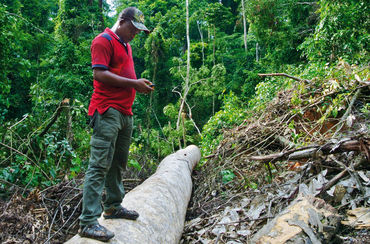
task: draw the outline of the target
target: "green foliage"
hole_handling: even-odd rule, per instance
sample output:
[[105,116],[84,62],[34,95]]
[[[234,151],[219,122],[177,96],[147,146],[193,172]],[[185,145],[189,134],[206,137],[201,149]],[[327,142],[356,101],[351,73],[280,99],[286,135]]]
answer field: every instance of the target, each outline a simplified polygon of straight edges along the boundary
[[205,10],[205,18],[208,23],[216,27],[223,32],[230,34],[231,34],[233,29],[233,25],[235,22],[235,16],[231,13],[230,8],[226,7],[222,4],[216,3],[210,3]]
[[4,121],[4,117],[8,110],[10,103],[8,96],[10,92],[11,86],[11,80],[9,80],[7,76],[10,70],[8,69],[10,61],[11,49],[3,48],[7,46],[15,40],[14,33],[11,32],[12,25],[16,23],[13,17],[6,14],[6,10],[4,5],[0,5],[0,31],[3,35],[0,35],[0,67],[0,122]]
[[5,5],[0,4],[0,50],[0,122],[4,120],[6,116],[9,116],[9,113],[15,113],[14,108],[21,108],[20,104],[24,106],[24,100],[27,95],[27,86],[29,86],[28,80],[27,83],[23,82],[30,77],[29,69],[31,65],[29,60],[22,55],[28,48],[20,44],[23,42],[27,42],[29,37],[26,33],[15,32],[12,30],[23,27],[23,23],[12,13],[8,12]]
[[135,169],[138,171],[140,171],[142,168],[138,161],[134,160],[135,159],[130,159],[127,164],[127,166]]
[[71,41],[65,40],[61,41],[57,41],[56,45],[50,53],[50,56],[43,59],[40,64],[41,78],[39,82],[34,84],[31,88],[32,99],[36,108],[40,106],[44,107],[44,105],[50,103],[54,104],[58,103],[65,98],[77,99],[86,102],[90,96],[91,92],[91,70],[89,66],[89,47],[88,43],[83,43],[79,46],[75,46]]
[[50,41],[49,31],[52,25],[49,19],[55,6],[55,1],[17,1],[5,1],[5,5],[0,5],[0,20],[2,23],[0,28],[1,36],[0,40],[1,46],[1,51],[0,60],[1,68],[0,96],[7,94],[4,98],[0,97],[0,114],[5,115],[7,119],[17,118],[30,111],[31,107],[31,103],[28,95],[30,87],[34,81],[38,80],[38,59],[44,52],[48,50],[48,41]]
[[223,138],[223,131],[236,125],[242,122],[246,116],[244,107],[242,103],[233,93],[228,93],[230,94],[224,96],[224,104],[221,110],[219,111],[213,116],[210,119],[204,126],[202,130],[202,134],[201,149],[202,155],[206,156],[210,154],[217,146]]
[[235,175],[232,170],[226,169],[227,170],[223,170],[220,172],[222,177],[222,183],[225,184],[232,181],[235,177]]
[[279,68],[282,64],[290,64],[299,62],[301,53],[297,48],[303,41],[306,36],[311,32],[316,23],[315,9],[316,5],[314,4],[299,4],[299,0],[253,0],[247,1],[246,8],[248,19],[250,23],[250,29],[256,37],[261,49],[260,51],[266,65],[272,65]]
[[[68,141],[57,132],[53,132],[49,134],[46,134],[44,138],[35,138],[29,146],[29,151],[28,155],[19,153],[19,151],[11,151],[1,156],[1,161],[10,160],[10,164],[7,166],[0,169],[0,174],[3,179],[8,182],[24,186],[37,187],[43,187],[58,183],[65,178],[75,177],[86,165],[83,164],[82,160],[76,153],[71,146]],[[5,138],[5,141],[11,140],[14,141],[18,133],[13,132]],[[4,188],[4,183],[3,181],[0,188]],[[23,149],[22,143],[19,149]]]
[[102,10],[103,9],[99,9],[98,3],[97,1],[77,0],[59,0],[59,6],[58,15],[56,20],[55,31],[56,36],[63,39],[68,38],[72,40],[75,44],[80,38],[85,39],[90,37],[90,33],[98,33],[104,30],[104,22]]
[[345,112],[346,104],[348,104],[348,97],[354,94],[354,90],[356,90],[358,85],[357,82],[366,79],[366,77],[369,77],[369,68],[360,68],[356,65],[350,65],[346,62],[344,60],[340,60],[337,65],[328,67],[328,71],[325,77],[326,82],[322,84],[323,95],[334,94],[326,97],[326,102],[321,109],[323,113],[322,117],[319,120],[320,123],[324,123],[327,118],[336,118],[338,114],[342,114]]
[[277,92],[283,88],[287,88],[291,85],[291,81],[289,80],[276,78],[272,78],[267,81],[261,82],[257,84],[256,89],[255,95],[253,97],[249,102],[248,106],[255,111],[261,111],[265,109],[267,104],[267,102],[271,101],[275,96]]
[[194,132],[196,132],[193,124],[189,118],[185,118],[184,117],[178,128],[176,124],[179,106],[179,104],[174,105],[169,103],[163,110],[164,114],[168,117],[168,124],[164,126],[162,131],[166,141],[162,141],[162,145],[163,149],[167,154],[162,156],[167,155],[182,147],[184,143],[184,134],[185,136],[185,141],[187,145],[193,144],[197,144],[199,141],[199,136]]
[[364,0],[355,1],[351,0],[338,1],[320,0],[318,12],[320,15],[320,19],[319,23],[315,29],[315,33],[305,40],[301,46],[304,51],[304,53],[311,61],[329,61],[333,63],[337,62],[338,58],[343,58],[351,62],[368,61],[368,50],[369,37],[368,28],[370,23],[368,18],[369,10],[369,6],[368,1]]

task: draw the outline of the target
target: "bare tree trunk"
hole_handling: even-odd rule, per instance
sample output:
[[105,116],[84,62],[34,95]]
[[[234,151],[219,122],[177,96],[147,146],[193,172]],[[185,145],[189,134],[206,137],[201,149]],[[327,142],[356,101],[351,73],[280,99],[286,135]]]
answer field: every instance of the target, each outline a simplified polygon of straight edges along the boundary
[[245,11],[244,0],[241,0],[242,6],[242,13],[243,21],[244,37],[244,44],[246,55],[247,53],[247,33],[246,22]]
[[[189,26],[189,0],[186,0],[186,29],[187,45],[188,49],[187,50],[187,69],[186,78],[186,82],[187,86],[189,84],[190,76],[190,43]],[[184,99],[185,101],[185,98]]]
[[187,48],[187,68],[185,84],[184,88],[184,92],[181,102],[179,110],[177,123],[176,125],[177,129],[179,129],[181,118],[182,120],[182,114],[185,104],[187,95],[189,91],[190,87],[189,82],[190,84],[190,45],[189,26],[189,0],[186,0],[186,28]]
[[207,32],[208,36],[207,34],[208,39],[208,43],[210,43],[210,38],[211,32],[210,25],[209,22],[207,28],[208,30],[208,34]]
[[[101,224],[115,233],[115,237],[109,243],[151,244],[164,243],[179,243],[183,230],[187,206],[191,197],[192,187],[191,172],[200,159],[201,155],[198,147],[191,145],[186,148],[168,156],[160,163],[156,172],[144,182],[128,193],[123,200],[122,204],[125,208],[136,210],[140,215],[138,219],[134,221],[124,219],[106,220],[102,217],[97,221]],[[85,244],[102,243],[98,241],[81,237],[76,235],[66,243],[69,244]]]
[[67,127],[66,130],[66,137],[69,144],[70,145],[72,146],[73,139],[72,122],[71,109],[69,103],[66,108]]
[[216,114],[215,113],[215,96],[213,93],[212,100],[212,115]]
[[213,35],[214,33],[213,40],[213,66],[215,66],[215,48],[216,42],[215,44],[216,40],[216,34],[215,25],[213,25]]
[[199,21],[197,21],[197,25],[201,40],[202,44],[202,65],[204,65],[204,46],[203,33],[200,26]]
[[185,122],[186,114],[184,113],[182,113],[182,119],[183,133],[183,142],[185,148],[186,146],[186,135]]

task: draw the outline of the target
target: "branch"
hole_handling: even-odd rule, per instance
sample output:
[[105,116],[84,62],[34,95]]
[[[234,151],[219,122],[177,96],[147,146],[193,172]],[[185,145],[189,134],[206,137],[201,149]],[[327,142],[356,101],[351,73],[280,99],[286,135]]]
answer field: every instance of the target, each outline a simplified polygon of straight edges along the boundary
[[10,130],[14,127],[16,126],[25,120],[28,116],[28,114],[23,115],[23,118],[19,121],[13,125],[8,128]]
[[286,148],[294,148],[296,146],[295,143],[292,142],[282,136],[278,135],[275,135],[274,137],[277,141],[280,144]]
[[37,167],[39,168],[42,173],[46,176],[48,180],[52,180],[50,178],[38,164],[28,156],[25,154],[16,149],[9,146],[0,142],[0,145],[9,149],[10,150],[11,150],[23,156],[29,160],[31,162]]
[[39,135],[39,137],[41,137],[47,133],[47,132],[54,123],[55,123],[61,112],[64,107],[69,104],[69,99],[64,99],[60,104],[53,116],[51,120],[44,129]]
[[10,15],[15,16],[19,18],[20,18],[28,23],[37,30],[41,32],[43,34],[45,34],[45,32],[35,25],[23,17],[13,13],[6,11],[5,12],[5,13]]
[[337,125],[335,133],[333,135],[334,139],[336,136],[342,128],[344,123],[344,121],[346,121],[348,116],[349,116],[352,110],[354,103],[357,99],[361,91],[361,89],[358,89],[355,94],[351,100],[350,104],[349,104],[347,109],[345,113],[342,117],[340,121]]
[[[370,139],[364,139],[363,141],[357,140],[353,140],[347,139],[349,140],[343,140],[337,143],[328,143],[322,146],[314,146],[298,149],[290,150],[283,152],[268,155],[258,156],[252,156],[248,158],[251,160],[260,161],[264,163],[269,162],[273,162],[281,160],[297,160],[307,158],[316,157],[316,155],[321,154],[327,155],[332,154],[343,152],[352,151],[362,151],[366,154],[366,149],[367,151],[370,145]],[[365,146],[365,150],[362,148],[362,144],[366,145]]]
[[[328,182],[324,185],[320,191],[314,195],[317,196],[321,194],[335,185],[338,181],[349,173],[349,171],[348,167],[344,167],[344,170],[343,170],[334,177]],[[353,168],[354,168],[360,165],[361,163],[360,159],[359,161],[355,162],[353,166]]]
[[315,5],[318,3],[316,2],[298,2],[295,4],[302,5]]
[[315,244],[321,244],[321,242],[316,236],[312,230],[304,221],[297,219],[290,219],[287,221],[289,225],[292,225],[300,227],[309,237],[312,243]]
[[309,82],[309,80],[297,78],[297,77],[284,73],[272,73],[268,74],[259,74],[257,75],[261,77],[276,76],[282,76],[290,78],[297,81],[304,81]]
[[189,113],[189,117],[197,131],[200,136],[201,134],[201,133],[195,122],[192,118],[192,113],[191,108],[187,102],[184,103],[187,105]]

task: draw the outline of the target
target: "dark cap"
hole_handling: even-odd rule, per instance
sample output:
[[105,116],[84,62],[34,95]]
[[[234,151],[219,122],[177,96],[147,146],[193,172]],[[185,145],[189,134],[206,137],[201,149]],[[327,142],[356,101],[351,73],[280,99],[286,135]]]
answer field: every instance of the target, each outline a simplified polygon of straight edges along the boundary
[[144,25],[144,16],[142,12],[138,9],[134,7],[128,7],[121,12],[119,16],[119,19],[127,19],[131,20],[132,24],[138,29],[147,33],[149,33],[149,32],[148,28]]

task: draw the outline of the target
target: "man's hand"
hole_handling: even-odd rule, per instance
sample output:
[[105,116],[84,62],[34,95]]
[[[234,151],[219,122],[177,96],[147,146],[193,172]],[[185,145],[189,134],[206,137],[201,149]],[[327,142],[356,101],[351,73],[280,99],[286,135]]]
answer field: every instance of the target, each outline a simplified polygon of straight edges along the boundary
[[139,91],[137,92],[147,94],[149,93],[153,91],[153,90],[155,90],[148,85],[152,85],[152,84],[149,80],[142,78],[140,79],[138,79],[135,83],[135,87],[134,87],[136,91]]
[[137,80],[135,79],[131,79],[124,77],[118,75],[108,70],[98,69],[100,68],[94,68],[93,73],[94,79],[106,84],[117,87],[132,87],[137,91],[141,93],[147,94],[155,90],[151,87],[149,86],[153,84],[148,80],[143,78]]

